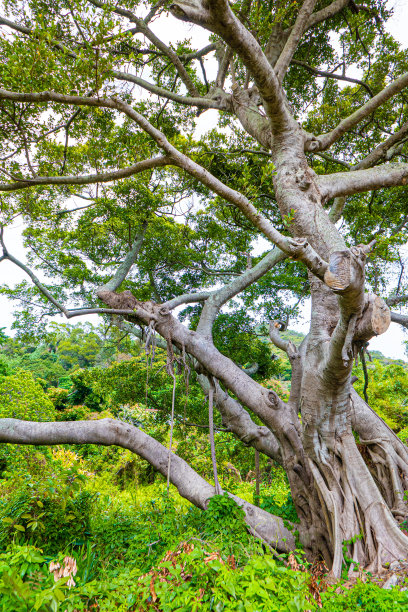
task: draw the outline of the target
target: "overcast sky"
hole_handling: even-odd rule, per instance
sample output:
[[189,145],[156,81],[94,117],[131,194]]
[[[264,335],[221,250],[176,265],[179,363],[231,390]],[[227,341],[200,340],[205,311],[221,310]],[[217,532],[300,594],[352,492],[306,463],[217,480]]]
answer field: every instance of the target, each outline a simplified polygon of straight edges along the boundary
[[[408,339],[399,325],[392,323],[389,329],[386,333],[370,342],[370,348],[379,350],[388,357],[406,359],[405,352],[404,339]],[[208,41],[208,35],[205,31],[181,22],[170,16],[165,23],[154,22],[154,31],[169,43],[169,36],[173,36],[175,31],[183,33],[186,38],[192,37],[197,47],[206,45]],[[404,48],[408,48],[408,0],[390,0],[387,5],[394,8],[394,16],[388,23],[388,29],[401,43]],[[5,235],[6,244],[14,255],[24,261],[24,249],[22,243],[21,233],[23,229],[23,224],[22,220],[17,220],[12,228],[8,228]],[[0,283],[12,286],[16,283],[26,278],[23,272],[14,265],[7,261],[2,261],[0,265]],[[14,304],[5,298],[0,296],[0,327],[6,327],[9,331],[13,320],[12,312]],[[210,110],[200,116],[197,127],[197,133],[202,134],[216,125],[217,113]],[[291,325],[292,328],[305,332],[307,331],[310,312],[310,304],[308,303],[303,312],[303,319],[296,324]],[[89,320],[96,324],[98,323],[97,315],[90,317],[82,317],[81,321]],[[211,79],[211,62],[206,67]],[[61,318],[56,319],[62,322],[67,320]]]

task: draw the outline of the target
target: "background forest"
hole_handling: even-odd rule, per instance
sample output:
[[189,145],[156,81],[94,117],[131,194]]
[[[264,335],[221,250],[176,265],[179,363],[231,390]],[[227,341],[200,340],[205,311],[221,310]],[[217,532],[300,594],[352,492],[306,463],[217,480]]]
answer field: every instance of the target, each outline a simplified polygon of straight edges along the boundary
[[[326,610],[405,610],[408,598],[406,590],[385,589],[362,574],[363,581],[348,581],[347,573],[350,563],[344,568],[342,586],[330,587],[325,583],[323,564],[309,565],[298,548],[296,554],[278,555],[253,539],[245,527],[241,509],[225,495],[214,497],[204,513],[179,496],[173,486],[167,493],[165,479],[146,462],[120,447],[101,447],[96,445],[40,447],[2,445],[0,452],[0,609],[4,611],[113,610],[184,610],[301,611],[322,608]],[[114,327],[52,324],[40,342],[8,337],[2,329],[0,353],[0,417],[68,421],[113,417],[135,424],[167,446],[169,439],[172,381],[165,371],[166,353],[157,347],[153,361],[142,343],[130,339]],[[218,415],[215,422],[218,471],[222,487],[296,524],[297,518],[286,477],[279,465],[261,455],[258,465],[255,455],[227,431]],[[173,446],[175,451],[211,482],[213,477],[208,430],[208,405],[193,372],[187,381],[184,373],[177,376]],[[387,423],[404,441],[408,439],[408,365],[374,353],[367,367],[369,382],[367,394]],[[261,383],[276,390],[284,400],[289,393],[290,365],[286,354],[272,346],[260,327],[255,334],[233,336],[244,363],[256,352],[270,365],[256,374]],[[363,393],[364,377],[360,364],[355,370],[355,387]],[[299,344],[303,335],[288,331],[283,336]]]

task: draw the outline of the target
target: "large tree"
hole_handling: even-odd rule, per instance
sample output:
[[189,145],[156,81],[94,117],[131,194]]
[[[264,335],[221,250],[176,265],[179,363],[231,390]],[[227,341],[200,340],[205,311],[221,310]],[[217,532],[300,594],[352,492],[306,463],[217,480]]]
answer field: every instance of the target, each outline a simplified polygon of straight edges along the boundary
[[[31,281],[3,291],[23,302],[17,321],[23,331],[58,311],[69,318],[94,311],[149,344],[167,348],[169,375],[174,377],[175,365],[193,370],[226,426],[243,442],[279,462],[287,473],[300,521],[299,536],[307,553],[325,558],[335,577],[340,575],[345,544],[350,558],[371,570],[406,556],[408,541],[398,524],[407,515],[408,449],[353,389],[351,374],[354,358],[363,355],[370,338],[386,330],[391,319],[407,325],[407,317],[388,309],[408,302],[399,248],[406,240],[408,160],[408,56],[385,30],[389,13],[381,0],[370,0],[361,6],[350,0],[243,1],[209,0],[160,1],[152,6],[137,1],[71,0],[7,1],[2,23],[0,88],[3,256],[26,272]],[[28,444],[90,443],[122,445],[147,459],[176,486],[181,494],[202,508],[216,490],[176,455],[135,427],[113,420],[65,423],[36,423],[12,419],[0,419],[0,442]],[[269,320],[271,341],[287,353],[293,370],[289,402],[256,381],[256,351],[241,345],[257,324]],[[275,517],[239,500],[245,507],[248,525],[256,535],[282,549],[294,547],[294,538]],[[296,312],[297,304],[310,295],[312,308],[309,334],[298,349],[280,336],[281,321]],[[20,262],[7,241],[7,227],[17,215],[24,215],[28,263]],[[195,138],[196,117],[202,126],[209,108],[217,113],[220,129]],[[270,250],[260,258],[250,255],[259,236],[270,242]],[[194,42],[197,30],[208,44],[198,49]],[[34,269],[41,270],[47,281],[40,281]]]

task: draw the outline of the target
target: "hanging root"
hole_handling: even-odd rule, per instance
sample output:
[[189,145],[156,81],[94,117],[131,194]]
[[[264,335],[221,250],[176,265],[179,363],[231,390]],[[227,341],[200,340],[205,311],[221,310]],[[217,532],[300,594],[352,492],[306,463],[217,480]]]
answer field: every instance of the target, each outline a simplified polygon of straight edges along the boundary
[[[325,463],[319,467],[309,458],[309,464],[320,500],[332,548],[332,568],[330,574],[332,578],[340,578],[342,565],[345,560],[351,563],[350,570],[351,575],[356,564],[360,565],[370,572],[382,572],[385,564],[408,557],[408,539],[399,528],[391,512],[377,488],[373,486],[372,478],[360,454],[351,450],[354,441],[344,440],[337,456],[336,467]],[[348,460],[348,465],[342,461],[343,451]],[[385,467],[390,468],[385,457],[383,462]],[[398,486],[398,482],[394,479],[394,486]]]
[[188,401],[189,391],[190,368],[189,368],[186,357],[185,347],[183,343],[182,348],[182,354],[181,352],[184,375],[185,389],[185,400],[183,410],[183,422],[185,428],[186,420],[186,410]]
[[396,519],[396,520],[401,521],[405,520],[408,514],[408,506],[405,499],[408,488],[408,465],[407,461],[408,457],[403,457],[396,451],[388,440],[382,439],[366,440],[360,439],[360,443],[365,446],[369,458],[368,467],[380,489],[385,501]]
[[176,382],[176,377],[173,370],[172,372],[173,382],[172,398],[171,417],[170,435],[169,446],[168,464],[167,469],[167,495],[169,492],[171,463],[172,451],[173,432],[174,428],[174,414],[175,404]]
[[220,495],[222,491],[219,483],[217,469],[215,447],[214,431],[213,414],[213,408],[214,386],[215,388],[214,382],[211,376],[208,377],[210,385],[209,390],[209,428],[210,440],[211,456],[213,471],[215,487],[216,494]]
[[339,520],[336,503],[332,493],[327,486],[323,477],[314,462],[309,459],[309,466],[313,475],[317,489],[317,491],[322,503],[322,507],[326,522],[326,526],[333,546],[333,556],[332,567],[330,573],[330,577],[338,579],[341,575],[341,570],[343,562],[342,545],[342,539]]
[[156,344],[155,333],[155,321],[152,319],[149,324],[146,334],[145,346],[146,362],[146,380],[145,401],[146,407],[148,404],[148,398],[149,376],[149,372],[152,366],[155,356],[155,348]]

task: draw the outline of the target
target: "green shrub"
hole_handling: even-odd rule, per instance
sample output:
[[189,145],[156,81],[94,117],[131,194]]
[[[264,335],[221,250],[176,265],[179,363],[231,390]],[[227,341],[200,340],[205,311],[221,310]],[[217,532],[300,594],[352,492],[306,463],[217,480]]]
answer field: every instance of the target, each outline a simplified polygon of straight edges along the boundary
[[65,548],[70,544],[78,541],[82,543],[90,534],[90,515],[95,498],[95,494],[81,489],[83,477],[75,468],[65,470],[55,470],[54,476],[45,470],[42,479],[32,479],[28,473],[25,481],[14,480],[20,484],[3,499],[0,505],[0,546],[3,548],[13,542],[26,543],[33,543],[51,553]]
[[225,492],[223,495],[215,495],[209,501],[204,516],[205,532],[210,535],[220,534],[227,538],[236,536],[246,528],[244,522],[245,514],[242,508]]
[[260,507],[270,513],[292,522],[299,523],[299,520],[295,506],[292,499],[290,494],[284,504],[280,505],[277,503],[274,496],[263,496],[260,505]]
[[69,392],[67,389],[56,387],[50,387],[47,391],[47,395],[54,405],[57,410],[62,410],[67,407],[68,401]]
[[405,427],[405,428],[399,431],[397,435],[401,439],[403,443],[407,445],[408,443],[408,427]]
[[33,377],[28,371],[19,370],[17,373],[3,378],[0,383],[0,418],[8,417],[27,420],[42,421],[53,421],[55,418],[55,410],[53,404],[38,382]]
[[0,612],[58,612],[61,608],[61,604],[65,599],[65,595],[67,578],[62,579],[55,583],[53,578],[49,571],[47,562],[40,549],[27,545],[20,546],[14,545],[12,549],[0,554]]
[[245,567],[237,569],[232,558],[225,562],[218,552],[210,552],[201,544],[184,543],[177,553],[168,553],[160,564],[149,574],[138,580],[137,591],[139,597],[138,610],[149,610],[151,601],[156,598],[157,609],[168,611],[180,611],[191,612],[200,610],[256,612],[300,612],[314,607],[309,598],[306,574],[292,571],[280,566],[268,555],[254,555]]
[[342,594],[335,595],[332,589],[322,594],[323,612],[405,612],[408,608],[408,592],[396,589],[386,590],[374,583],[368,582],[367,583],[359,582],[351,589],[346,591]]
[[88,420],[91,414],[89,410],[86,406],[80,405],[76,405],[74,406],[66,407],[57,411],[56,420],[61,421],[69,421]]

